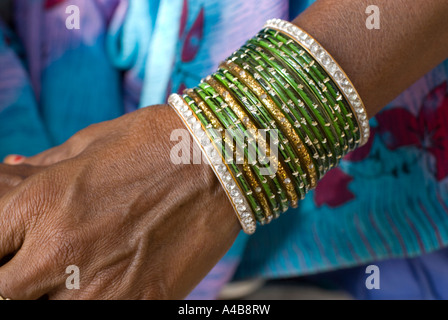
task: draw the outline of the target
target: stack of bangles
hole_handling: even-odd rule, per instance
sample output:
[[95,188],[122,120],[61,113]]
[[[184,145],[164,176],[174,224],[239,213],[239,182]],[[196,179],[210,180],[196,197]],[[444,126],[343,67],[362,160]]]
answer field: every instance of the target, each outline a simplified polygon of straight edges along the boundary
[[366,110],[356,90],[342,69],[324,48],[307,33],[291,23],[278,19],[268,21],[260,32],[222,63],[217,71],[203,80],[197,87],[185,90],[183,95],[172,94],[168,101],[181,118],[206,157],[228,196],[245,233],[252,234],[256,231],[257,222],[262,225],[268,223],[291,207],[297,207],[299,200],[303,199],[308,191],[314,189],[318,181],[348,153],[368,141],[370,130]]

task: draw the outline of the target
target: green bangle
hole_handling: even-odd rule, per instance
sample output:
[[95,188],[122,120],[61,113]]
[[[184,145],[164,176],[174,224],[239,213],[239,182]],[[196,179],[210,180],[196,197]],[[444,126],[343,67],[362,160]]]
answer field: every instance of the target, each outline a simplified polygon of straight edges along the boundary
[[[226,104],[219,95],[210,85],[202,82],[199,86],[210,98],[205,101],[215,114],[219,113],[221,116],[223,113],[223,109],[231,123],[237,124],[245,133],[246,129],[244,125],[229,107],[225,106]],[[250,157],[250,155],[245,148],[244,152],[253,168],[256,176],[261,183],[266,194],[270,199],[275,199],[274,195],[271,191],[267,178],[261,174],[260,170],[255,160]],[[277,190],[277,193],[282,191],[281,185],[277,178],[275,173],[271,172],[269,176],[274,186],[274,190]],[[253,145],[254,148],[260,156],[265,156],[260,153],[256,145]],[[244,140],[239,140],[236,144],[243,145]],[[278,207],[275,202],[272,202],[274,208]],[[269,167],[267,164],[263,166],[268,169]],[[220,107],[216,108],[219,103]]]
[[[233,176],[238,181],[236,181],[246,198],[257,221],[264,223],[264,217],[260,206],[257,199],[254,196],[249,184],[245,178],[242,171],[237,164],[229,162],[228,159],[230,156],[233,160],[233,155],[227,154],[227,149],[223,146],[222,141],[223,139],[219,131],[215,130],[207,130],[206,133],[211,136],[212,142],[224,158],[224,162],[225,164],[233,174]],[[201,109],[196,102],[197,96],[193,98],[187,94],[184,95],[184,99],[189,105],[192,110],[197,116],[205,128],[210,129],[212,125],[206,116],[201,112],[197,112]]]
[[312,57],[306,53],[301,46],[292,40],[285,37],[278,31],[270,29],[266,29],[258,34],[273,44],[277,48],[287,55],[304,70],[305,70],[320,89],[323,99],[329,100],[329,106],[327,109],[331,113],[338,113],[339,124],[343,129],[345,134],[348,138],[349,146],[349,151],[353,150],[356,145],[355,140],[359,140],[360,136],[358,128],[351,119],[353,115],[344,96],[340,94],[337,87],[328,75]]
[[[316,114],[323,117],[324,113],[315,111],[320,111],[319,107],[319,102],[312,96],[307,87],[299,77],[292,71],[280,64],[273,55],[262,48],[251,43],[247,43],[242,48],[261,57],[256,62],[263,61],[269,66],[266,70],[275,77],[276,81],[288,89],[286,92],[294,103],[289,103],[288,105],[295,108],[300,107],[306,107],[308,114],[314,115],[314,118],[310,127],[317,139],[321,144],[327,158],[329,158],[329,168],[332,168],[337,162],[337,156],[335,148],[340,146],[339,139],[330,133],[331,124],[330,121],[322,123],[320,126],[316,118]],[[325,135],[321,133],[325,131]],[[327,143],[325,143],[325,139],[327,139]],[[300,103],[301,100],[303,104]]]
[[[283,114],[292,126],[300,138],[301,140],[305,142],[304,144],[307,151],[311,156],[315,168],[318,168],[318,179],[320,178],[322,166],[319,161],[319,156],[317,150],[311,140],[309,136],[309,132],[307,127],[300,124],[299,121],[294,114],[281,100],[281,94],[277,95],[275,91],[279,89],[276,86],[273,82],[269,82],[265,79],[265,75],[263,71],[258,72],[247,63],[243,62],[243,60],[237,57],[230,59],[243,69],[247,71],[250,75],[256,79],[260,85],[267,93],[275,103],[277,107]],[[299,164],[296,160],[295,164]],[[274,87],[275,90],[271,87]],[[312,188],[310,185],[310,189]]]
[[302,99],[306,96],[309,99],[304,99],[304,101],[310,101],[306,104],[312,114],[314,114],[316,122],[320,127],[321,131],[325,133],[325,138],[321,137],[321,141],[326,138],[330,143],[330,153],[327,155],[334,160],[330,166],[330,168],[336,165],[343,154],[342,148],[346,145],[345,136],[339,129],[332,114],[327,112],[325,103],[323,103],[320,97],[316,95],[317,87],[300,68],[293,68],[287,56],[283,56],[276,52],[275,48],[269,48],[269,45],[260,38],[254,38],[248,42],[255,46],[255,50],[261,54],[272,59],[270,62],[273,64],[279,63],[278,67],[283,66],[278,72],[279,72],[287,78],[290,74],[295,81],[291,83],[293,88],[298,92]]
[[266,22],[264,28],[268,28],[281,31],[282,33],[286,34],[303,47],[305,51],[312,55],[321,67],[327,71],[327,73],[337,86],[342,94],[346,99],[355,117],[357,124],[358,124],[361,137],[360,146],[365,144],[368,140],[370,132],[369,124],[365,107],[357,91],[343,70],[327,50],[323,47],[309,34],[297,26],[289,22],[278,19],[271,19]]
[[317,172],[311,157],[302,140],[296,132],[292,124],[290,123],[281,110],[269,95],[252,75],[247,72],[231,61],[228,60],[226,63],[222,63],[221,67],[228,70],[232,74],[240,79],[242,83],[249,87],[250,89],[262,103],[264,106],[272,116],[277,124],[282,130],[282,131],[299,155],[300,162],[305,172],[304,178],[309,179],[309,183],[312,188],[314,188],[317,182]]
[[[277,169],[276,173],[280,180],[281,181],[291,177],[284,166],[281,158],[272,153],[272,150],[267,143],[266,138],[261,135],[259,131],[259,127],[252,119],[244,109],[244,108],[233,96],[228,89],[211,76],[209,76],[204,80],[215,90],[210,94],[218,93],[223,99],[227,106],[237,115],[239,120],[244,124],[251,134],[251,138],[254,138],[258,143],[263,152],[263,156],[266,155],[270,162],[276,164]],[[257,189],[257,181],[252,181],[254,185],[253,190]],[[272,219],[272,214],[269,214],[266,219]]]
[[[283,181],[287,179],[290,180],[295,181],[295,188],[297,193],[304,197],[306,192],[304,190],[302,186],[303,185],[303,181],[299,176],[301,173],[303,176],[303,172],[300,166],[294,166],[292,162],[292,161],[284,159],[283,160],[283,161],[279,161],[277,171],[278,176],[279,174],[280,181]],[[285,162],[288,168],[289,168],[289,172],[284,168],[283,163],[284,162]],[[292,174],[288,173],[290,172],[294,173],[297,172],[297,174],[290,175]]]
[[[288,107],[288,103],[284,101],[289,101],[285,97],[285,93],[279,84],[270,75],[264,68],[253,59],[249,59],[247,58],[250,53],[246,54],[239,51],[237,52],[242,54],[232,56],[231,60],[252,74],[255,78],[257,72],[263,77],[258,79],[259,82],[271,96],[287,117],[303,141],[305,141],[305,145],[312,157],[315,165],[318,170],[318,179],[324,174],[324,169],[328,170],[328,164],[321,164],[321,158],[324,155],[322,149],[319,143],[315,138],[314,134],[308,127],[310,120],[306,121],[302,114],[299,115],[296,109]],[[283,102],[279,101],[279,98],[274,94],[276,93]],[[302,107],[299,112],[305,112]],[[271,87],[273,87],[275,92],[273,92]],[[317,144],[315,145],[312,141],[313,141]]]
[[[321,128],[316,120],[309,117],[315,113],[313,111],[316,104],[312,102],[301,88],[302,86],[296,83],[291,77],[287,78],[282,73],[280,65],[276,64],[274,60],[269,57],[261,48],[257,51],[255,46],[251,44],[247,44],[241,48],[246,53],[250,55],[279,85],[280,87],[284,88],[284,92],[288,95],[289,99],[286,104],[290,110],[296,112],[296,117],[306,119],[298,121],[309,129],[308,135],[312,136],[312,140],[308,145],[314,144],[320,154],[321,161],[324,161],[324,172],[328,171],[336,162],[336,156],[333,150],[328,146],[328,142],[336,144],[335,138],[331,136],[326,141],[321,132]],[[330,126],[329,121],[328,124],[324,124],[324,126]],[[299,117],[298,113],[299,111],[301,115]],[[289,89],[294,87],[294,90]]]
[[[214,78],[231,92],[234,96],[248,112],[248,115],[252,117],[257,124],[259,128],[270,130],[277,130],[277,128],[274,120],[264,108],[263,108],[261,103],[255,95],[235,77],[225,69],[220,69],[212,75]],[[288,158],[288,154],[294,154],[282,132],[278,130],[278,143],[280,152],[284,159]],[[281,199],[282,211],[286,210],[285,206],[288,200],[282,196]],[[299,188],[304,188],[304,183],[302,182]],[[305,196],[305,192],[301,193],[301,198]],[[292,176],[295,176],[294,172]]]
[[333,79],[324,68],[322,68],[318,61],[311,55],[302,46],[287,35],[279,31],[271,29],[264,29],[268,32],[277,34],[277,39],[281,41],[292,50],[296,57],[301,57],[308,66],[316,81],[320,81],[322,85],[327,88],[336,104],[339,105],[340,111],[335,105],[335,110],[343,115],[350,126],[350,130],[354,133],[356,139],[360,139],[360,132],[358,124],[353,119],[354,115],[346,98],[340,91]]
[[[316,187],[317,182],[350,151],[368,142],[370,131],[366,110],[358,93],[346,74],[329,53],[310,35],[295,25],[279,19],[268,20],[263,29],[221,64],[217,71],[202,81],[196,88],[188,89],[183,97],[173,93],[167,101],[174,108],[205,155],[237,214],[244,231],[250,234],[254,232],[258,223],[263,224],[268,223],[292,206],[297,208],[299,200],[304,198],[307,192]],[[265,129],[268,137],[258,131]],[[272,147],[272,143],[279,147]]]

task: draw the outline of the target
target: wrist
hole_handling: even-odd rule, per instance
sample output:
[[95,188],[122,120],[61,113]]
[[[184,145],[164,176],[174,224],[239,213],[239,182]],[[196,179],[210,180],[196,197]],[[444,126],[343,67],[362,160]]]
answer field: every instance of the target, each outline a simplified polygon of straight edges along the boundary
[[[302,28],[314,37],[325,47],[341,66],[354,84],[366,107],[368,115],[372,117],[397,96],[421,77],[448,57],[447,19],[443,14],[447,9],[447,4],[440,1],[415,1],[411,7],[406,0],[389,1],[385,0],[376,0],[372,2],[355,0],[340,1],[330,0],[320,0],[315,3],[292,22]],[[365,12],[367,7],[372,4],[378,6],[380,10],[380,29],[369,30],[366,26],[366,20],[369,16]]]
[[[167,257],[166,265],[172,266],[164,278],[164,287],[175,291],[171,292],[161,291],[169,297],[184,298],[212,268],[230,248],[239,233],[241,228],[225,193],[209,164],[202,161],[198,164],[186,163],[175,164],[170,158],[170,152],[180,141],[171,141],[170,137],[172,132],[177,129],[186,130],[184,125],[178,116],[170,106],[162,105],[147,108],[142,119],[142,125],[145,129],[144,139],[154,139],[157,145],[152,147],[152,151],[157,150],[157,156],[151,158],[147,161],[159,161],[156,165],[152,164],[151,168],[164,168],[159,174],[168,190],[159,194],[164,198],[158,213],[164,221],[164,226],[159,232],[169,232],[170,228],[174,230],[182,230],[169,240],[169,245],[160,248],[167,252],[159,257]],[[187,133],[190,144],[190,159],[192,159],[194,142]],[[149,182],[153,183],[154,179],[150,177]],[[185,274],[192,275],[185,278]]]

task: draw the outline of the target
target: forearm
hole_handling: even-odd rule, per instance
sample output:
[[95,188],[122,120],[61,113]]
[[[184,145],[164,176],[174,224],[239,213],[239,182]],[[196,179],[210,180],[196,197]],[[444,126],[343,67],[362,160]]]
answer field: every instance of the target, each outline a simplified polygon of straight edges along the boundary
[[[446,16],[448,9],[448,2],[436,0],[392,0],[319,0],[301,15],[296,18],[293,22],[305,30],[318,40],[335,58],[355,85],[365,104],[369,117],[374,116],[378,111],[421,77],[448,57],[448,20]],[[365,12],[368,5],[377,5],[380,10],[380,29],[369,30],[366,26],[366,20],[368,16]]]

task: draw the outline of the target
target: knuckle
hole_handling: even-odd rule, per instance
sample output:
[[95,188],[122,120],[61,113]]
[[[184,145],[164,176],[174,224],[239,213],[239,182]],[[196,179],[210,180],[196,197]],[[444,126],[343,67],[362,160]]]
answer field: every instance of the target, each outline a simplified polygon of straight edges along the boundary
[[141,298],[145,300],[169,300],[170,298],[169,291],[164,281],[160,279],[154,279],[148,283],[146,288],[142,291],[142,296]]
[[23,177],[15,175],[2,175],[0,178],[0,184],[3,184],[14,187],[15,186],[19,185],[24,179]]
[[11,299],[13,300],[20,299],[20,293],[24,290],[26,290],[25,286],[15,283],[13,286],[13,282],[7,281],[3,281],[11,278],[7,275],[3,276],[1,276],[2,280],[0,280],[0,288],[2,297],[6,299]]
[[26,213],[26,221],[31,222],[39,222],[36,220],[41,220],[52,211],[52,206],[55,204],[58,197],[58,190],[57,186],[42,179],[35,179],[32,183],[27,185],[25,189],[18,199],[15,200],[18,208],[18,212]]
[[56,260],[57,265],[63,266],[76,265],[80,262],[80,257],[82,253],[80,242],[78,237],[74,236],[72,232],[66,232],[63,230],[58,230],[53,236],[51,248],[48,249],[48,260],[53,262],[53,264]]
[[146,281],[141,281],[144,283],[144,287],[140,291],[141,295],[140,299],[151,300],[167,300],[173,298],[170,288],[173,286],[169,284],[168,277],[163,273],[160,272],[162,266],[157,262],[152,265],[148,267],[146,275],[147,276]]

